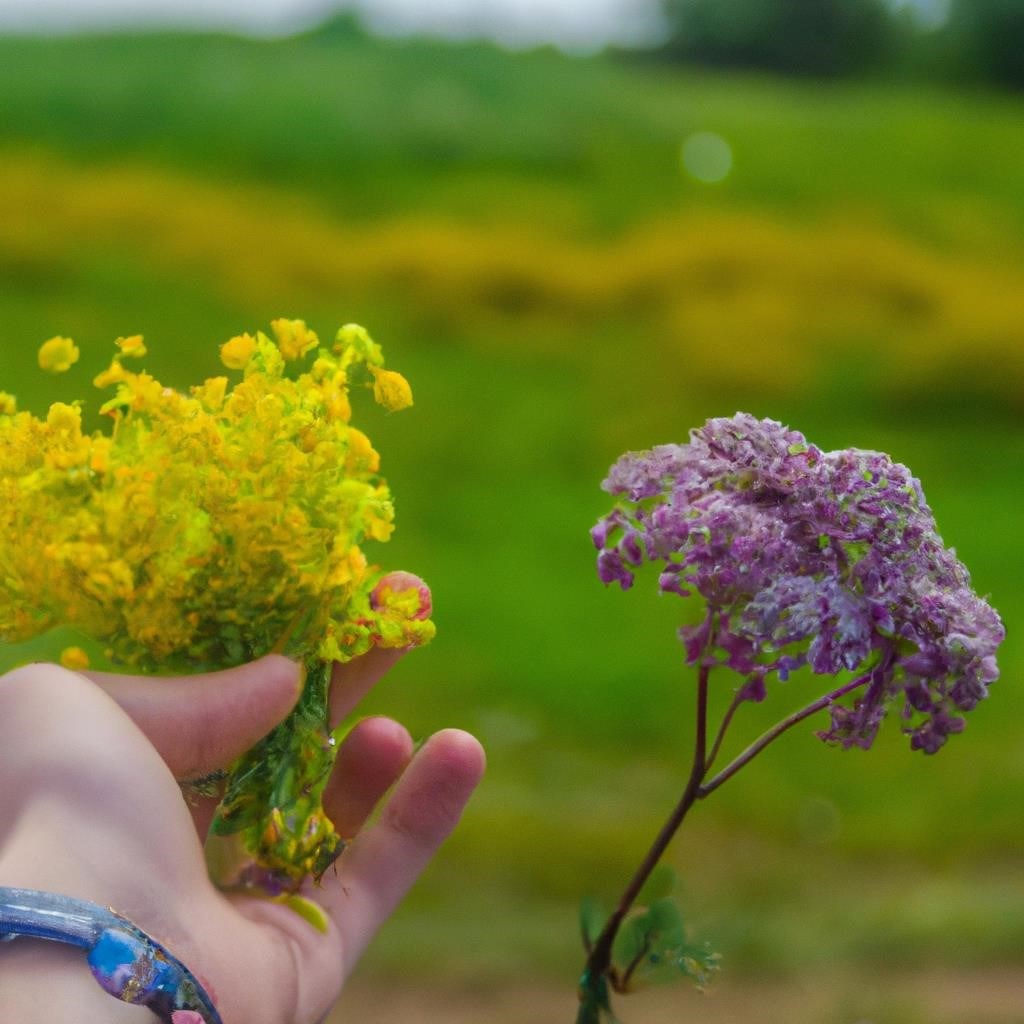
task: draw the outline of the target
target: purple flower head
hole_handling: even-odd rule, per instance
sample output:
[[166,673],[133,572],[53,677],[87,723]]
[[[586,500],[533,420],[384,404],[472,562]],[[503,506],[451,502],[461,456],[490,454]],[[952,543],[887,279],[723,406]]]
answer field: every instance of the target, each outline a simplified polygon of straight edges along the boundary
[[680,629],[688,664],[723,664],[746,676],[749,699],[762,699],[769,672],[783,679],[805,664],[816,674],[862,673],[864,682],[851,706],[833,706],[831,726],[819,736],[846,746],[870,747],[884,714],[896,703],[913,748],[932,753],[964,725],[961,713],[972,709],[999,675],[994,655],[1005,634],[998,614],[972,591],[968,572],[942,540],[919,483],[906,468],[881,453],[851,449],[825,453],[782,424],[742,413],[712,420],[690,433],[690,443],[625,454],[612,468],[602,487],[619,501],[592,531],[601,581],[629,588],[644,560],[658,565],[661,592],[703,598],[707,614],[701,623]]

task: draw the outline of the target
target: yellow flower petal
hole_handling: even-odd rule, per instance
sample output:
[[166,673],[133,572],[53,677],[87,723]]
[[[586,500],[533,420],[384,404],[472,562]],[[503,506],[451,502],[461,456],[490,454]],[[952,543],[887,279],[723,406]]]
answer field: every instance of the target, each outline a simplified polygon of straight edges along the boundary
[[88,654],[82,648],[75,646],[71,646],[64,649],[61,653],[59,659],[61,665],[67,669],[76,670],[83,670],[89,667],[90,661]]
[[352,411],[345,382],[345,376],[343,372],[337,372],[334,377],[323,382],[320,389],[324,407],[328,417],[333,420],[350,421]]
[[383,370],[371,365],[370,369],[374,379],[374,399],[381,405],[391,411],[397,411],[413,405],[413,399],[410,384],[401,374],[394,371]]
[[228,381],[226,377],[220,376],[207,379],[203,384],[192,388],[192,394],[207,410],[216,411],[223,407]]
[[77,406],[59,402],[55,402],[49,408],[46,422],[48,427],[55,431],[79,432],[81,427],[81,414]]
[[296,360],[303,357],[306,353],[319,345],[319,339],[315,332],[307,328],[304,320],[290,320],[283,318],[272,320],[271,325],[274,332],[279,350],[286,360]]
[[244,369],[255,352],[256,342],[254,338],[246,332],[232,338],[220,347],[220,357],[225,366],[231,369]]
[[384,361],[381,348],[361,325],[349,323],[338,330],[333,350],[340,358],[342,369],[361,362],[371,366],[378,366]]
[[110,367],[96,376],[93,381],[94,386],[101,389],[106,388],[113,384],[122,382],[126,379],[127,373],[122,366],[119,360],[120,357],[115,356],[111,363]]
[[67,371],[79,359],[80,351],[72,339],[60,336],[56,336],[43,343],[38,352],[38,360],[40,368],[50,373],[61,373]]
[[380,467],[380,458],[366,434],[354,427],[350,427],[346,434],[348,445],[346,456],[346,469],[353,474],[365,472],[376,473]]
[[132,335],[134,336],[118,338],[115,343],[125,357],[138,358],[145,356],[147,352],[142,335]]
[[112,446],[111,439],[104,437],[94,437],[92,440],[89,467],[94,473],[101,474],[108,473],[110,466],[110,454]]

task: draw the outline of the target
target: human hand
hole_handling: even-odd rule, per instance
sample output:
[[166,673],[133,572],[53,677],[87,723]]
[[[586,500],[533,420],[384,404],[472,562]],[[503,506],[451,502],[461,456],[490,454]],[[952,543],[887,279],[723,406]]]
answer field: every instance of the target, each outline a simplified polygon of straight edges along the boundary
[[[341,834],[356,837],[319,887],[309,882],[300,892],[324,907],[330,923],[326,934],[319,933],[286,906],[248,895],[222,893],[208,879],[201,844],[215,801],[187,805],[175,780],[199,777],[233,760],[286,715],[299,695],[299,668],[283,657],[271,656],[217,676],[166,679],[75,673],[50,665],[30,665],[0,678],[0,885],[45,889],[109,905],[163,943],[208,984],[226,1024],[313,1024],[329,1010],[344,980],[374,934],[452,830],[483,771],[483,752],[471,735],[450,729],[434,735],[414,756],[408,731],[388,718],[368,718],[357,725],[343,743],[323,802]],[[97,988],[76,950],[21,940],[0,951],[0,1018],[27,1023],[67,1019],[140,1020],[144,1010],[115,1002]],[[332,725],[347,715],[399,657],[398,652],[376,651],[336,669],[331,698]],[[394,784],[377,821],[363,829],[369,813]]]

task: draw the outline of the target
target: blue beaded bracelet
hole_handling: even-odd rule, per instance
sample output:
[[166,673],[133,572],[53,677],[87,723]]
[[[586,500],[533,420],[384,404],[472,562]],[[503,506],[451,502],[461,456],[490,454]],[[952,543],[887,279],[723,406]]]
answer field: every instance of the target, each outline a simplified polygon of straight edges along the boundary
[[192,973],[163,946],[121,915],[94,903],[58,894],[29,889],[0,887],[0,940],[6,941],[25,936],[70,944],[86,950],[88,966],[100,986],[109,994],[128,1003],[147,1006],[164,1024],[175,1024],[173,1015],[188,1011],[198,1013],[206,1024],[223,1024],[210,996]]

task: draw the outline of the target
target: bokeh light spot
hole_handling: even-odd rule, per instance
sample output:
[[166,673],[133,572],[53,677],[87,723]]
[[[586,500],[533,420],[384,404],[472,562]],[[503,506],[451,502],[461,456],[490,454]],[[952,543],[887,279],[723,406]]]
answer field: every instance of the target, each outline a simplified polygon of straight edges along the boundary
[[842,828],[842,820],[839,810],[831,800],[821,797],[811,797],[804,800],[800,808],[798,825],[801,838],[810,845],[822,846],[830,844],[838,838]]
[[698,132],[689,136],[683,143],[681,155],[683,167],[693,178],[706,183],[715,183],[724,179],[732,169],[733,159],[732,149],[726,140],[716,133],[708,132]]

